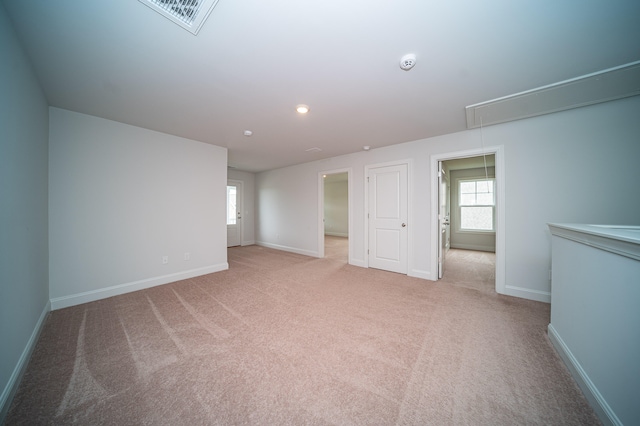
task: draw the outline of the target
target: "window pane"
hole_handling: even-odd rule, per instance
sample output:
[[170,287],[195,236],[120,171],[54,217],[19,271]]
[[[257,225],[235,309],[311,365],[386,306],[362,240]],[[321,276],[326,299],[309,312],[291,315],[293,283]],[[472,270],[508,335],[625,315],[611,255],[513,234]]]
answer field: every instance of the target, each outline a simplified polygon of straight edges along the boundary
[[236,186],[227,186],[227,225],[232,225],[236,224]]
[[487,193],[492,192],[492,182],[490,181],[485,180],[481,180],[476,182],[477,188],[477,192],[480,193]]
[[462,181],[464,182],[460,182],[460,193],[463,194],[475,194],[476,190],[475,181]]
[[494,183],[493,179],[481,179],[477,180],[459,181],[459,191],[460,205],[474,206],[475,205],[486,205],[490,206],[495,205]]
[[468,230],[493,230],[493,207],[461,207],[461,229]]
[[463,205],[475,205],[476,203],[475,194],[461,194],[460,197],[460,204]]
[[477,196],[477,204],[480,205],[492,205],[494,204],[493,195],[492,193],[479,193]]

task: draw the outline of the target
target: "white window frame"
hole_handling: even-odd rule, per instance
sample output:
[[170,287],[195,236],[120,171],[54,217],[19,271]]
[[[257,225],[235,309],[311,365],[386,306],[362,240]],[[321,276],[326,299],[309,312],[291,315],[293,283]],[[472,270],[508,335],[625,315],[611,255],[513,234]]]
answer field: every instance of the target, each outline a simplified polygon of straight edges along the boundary
[[[459,222],[457,231],[464,233],[496,233],[496,181],[494,177],[479,177],[477,178],[465,178],[457,179],[458,203],[458,212]],[[463,204],[462,199],[463,194],[461,189],[462,183],[473,182],[479,182],[482,181],[490,181],[492,184],[493,204]],[[492,210],[492,220],[491,229],[481,229],[463,228],[462,223],[462,211],[464,207],[490,207]]]

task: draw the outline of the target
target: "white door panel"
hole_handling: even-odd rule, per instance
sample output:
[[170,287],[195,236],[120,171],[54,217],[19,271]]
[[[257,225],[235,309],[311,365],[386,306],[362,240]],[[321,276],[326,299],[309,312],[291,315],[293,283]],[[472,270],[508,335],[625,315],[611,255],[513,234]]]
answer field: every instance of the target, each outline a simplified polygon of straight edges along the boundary
[[408,250],[407,241],[408,189],[407,164],[396,165],[370,169],[369,174],[369,267],[407,274],[407,254]]
[[376,256],[381,259],[399,262],[401,260],[399,247],[401,238],[399,230],[380,229],[376,229]]

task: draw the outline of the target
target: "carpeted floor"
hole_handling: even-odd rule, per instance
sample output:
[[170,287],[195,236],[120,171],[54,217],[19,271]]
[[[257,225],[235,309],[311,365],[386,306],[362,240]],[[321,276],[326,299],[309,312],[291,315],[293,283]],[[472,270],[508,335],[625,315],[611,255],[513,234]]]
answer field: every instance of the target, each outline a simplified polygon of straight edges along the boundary
[[449,284],[468,288],[489,294],[495,294],[495,253],[479,251],[456,249],[449,249],[446,254],[445,261],[445,268],[443,277],[438,283],[445,284]]
[[344,237],[341,237],[325,235],[325,258],[331,259],[345,263],[348,263],[348,238]]
[[329,258],[317,259],[255,246],[229,248],[230,270],[52,312],[48,318],[7,419],[7,424],[217,425],[242,424],[271,425],[589,425],[600,424],[545,335],[550,311],[547,304],[493,294],[461,285],[436,283],[378,270],[360,268]]

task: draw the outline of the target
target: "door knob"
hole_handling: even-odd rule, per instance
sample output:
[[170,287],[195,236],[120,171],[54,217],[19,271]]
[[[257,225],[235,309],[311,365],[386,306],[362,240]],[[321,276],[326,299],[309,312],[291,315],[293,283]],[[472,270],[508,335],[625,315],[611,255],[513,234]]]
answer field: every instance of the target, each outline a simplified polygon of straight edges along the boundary
[[406,224],[404,223],[403,222],[401,226],[403,227],[406,227]]

